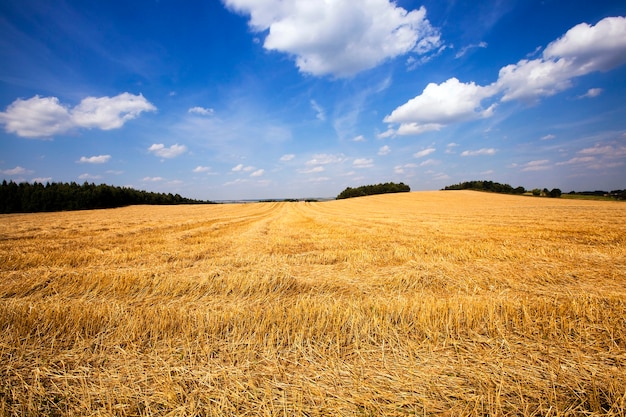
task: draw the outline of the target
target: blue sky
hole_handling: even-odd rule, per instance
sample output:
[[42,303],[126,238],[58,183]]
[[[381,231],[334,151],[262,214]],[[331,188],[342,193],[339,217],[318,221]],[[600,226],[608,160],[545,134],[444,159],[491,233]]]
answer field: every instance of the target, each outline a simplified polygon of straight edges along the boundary
[[82,1],[10,0],[0,2],[0,178],[17,181],[96,182],[213,200],[335,196],[346,187],[390,181],[407,183],[414,190],[430,190],[466,180],[487,179],[528,188],[560,188],[564,191],[626,188],[626,5],[625,1],[498,0],[474,1],[452,0],[403,1],[371,0],[190,0],[183,3],[171,0],[86,2]]

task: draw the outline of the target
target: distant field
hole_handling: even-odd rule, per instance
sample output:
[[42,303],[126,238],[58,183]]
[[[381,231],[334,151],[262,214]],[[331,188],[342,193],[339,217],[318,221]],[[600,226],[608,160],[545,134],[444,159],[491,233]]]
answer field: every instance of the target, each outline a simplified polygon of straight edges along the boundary
[[535,198],[464,191],[404,193],[316,203],[267,203],[197,206],[139,206],[107,210],[0,216],[0,415],[106,415],[309,416],[496,415],[557,416],[626,414],[626,204],[614,202]]

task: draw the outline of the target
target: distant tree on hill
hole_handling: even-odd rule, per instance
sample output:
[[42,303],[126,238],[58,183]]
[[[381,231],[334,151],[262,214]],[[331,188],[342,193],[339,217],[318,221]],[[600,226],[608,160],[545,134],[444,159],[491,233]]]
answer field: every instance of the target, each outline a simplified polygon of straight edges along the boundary
[[494,192],[498,193],[513,194],[524,194],[526,191],[524,187],[520,187],[514,188],[508,184],[502,184],[497,182],[489,181],[469,181],[444,187],[444,190],[473,190]]
[[337,196],[337,199],[342,199],[372,195],[389,193],[410,192],[410,187],[403,183],[395,183],[389,182],[373,185],[367,185],[354,188],[348,187]]

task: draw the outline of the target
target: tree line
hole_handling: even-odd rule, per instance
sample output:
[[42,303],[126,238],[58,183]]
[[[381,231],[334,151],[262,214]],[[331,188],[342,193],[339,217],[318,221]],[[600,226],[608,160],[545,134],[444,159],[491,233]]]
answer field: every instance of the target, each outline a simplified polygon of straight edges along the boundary
[[44,184],[36,182],[32,183],[23,182],[18,184],[12,181],[8,182],[4,180],[0,186],[0,213],[52,212],[57,211],[92,209],[112,208],[138,204],[159,205],[188,204],[203,204],[211,202],[190,199],[182,197],[178,194],[148,192],[126,187],[111,186],[104,184],[85,183],[81,185],[74,182],[68,183],[48,183]]
[[[521,186],[515,188],[508,184],[503,184],[491,181],[467,181],[445,187],[443,190],[471,190],[484,191],[509,194],[531,194],[535,196],[558,198],[562,196],[562,191],[556,187],[549,191],[546,187],[542,189],[536,188],[531,190],[527,190]],[[572,191],[567,194],[570,195],[593,196],[607,197],[611,197],[618,200],[626,200],[626,190],[613,190],[611,191],[586,191],[580,192]]]
[[508,194],[523,194],[527,191],[525,188],[520,186],[515,188],[508,184],[502,184],[497,182],[491,181],[468,181],[444,187],[444,190],[470,190],[485,191]]
[[335,199],[342,199],[372,195],[389,193],[410,192],[410,187],[403,183],[399,183],[387,182],[389,183],[384,183],[372,185],[366,185],[354,188],[348,187],[339,194]]

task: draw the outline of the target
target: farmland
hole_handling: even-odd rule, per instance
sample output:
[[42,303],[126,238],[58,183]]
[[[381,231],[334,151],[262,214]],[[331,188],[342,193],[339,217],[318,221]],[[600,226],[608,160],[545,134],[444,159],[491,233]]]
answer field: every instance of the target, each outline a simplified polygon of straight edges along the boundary
[[457,415],[624,415],[626,411],[626,204],[615,202],[532,198],[465,191],[401,193],[327,202],[170,206],[134,206],[108,210],[0,215],[0,415],[269,415],[300,416]]

